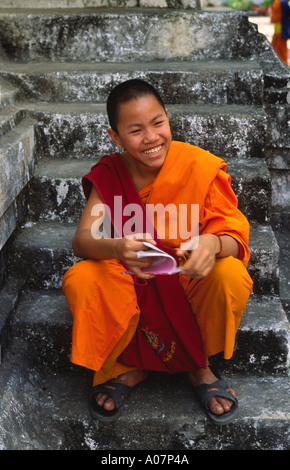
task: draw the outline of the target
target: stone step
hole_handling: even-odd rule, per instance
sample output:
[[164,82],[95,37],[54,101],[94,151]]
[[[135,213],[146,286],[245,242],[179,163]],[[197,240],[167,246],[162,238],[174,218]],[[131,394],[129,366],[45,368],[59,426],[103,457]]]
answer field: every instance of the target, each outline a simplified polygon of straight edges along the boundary
[[9,247],[4,245],[8,242],[10,237],[19,224],[23,223],[23,221],[27,215],[27,211],[29,200],[28,187],[26,186],[16,197],[0,218],[0,250],[2,250],[0,260],[0,264],[1,280],[3,275],[5,275],[6,265],[5,261],[6,257],[5,253],[8,251],[9,253]]
[[0,216],[2,216],[5,211],[9,206],[18,194],[31,178],[34,165],[33,153],[34,149],[34,121],[28,117],[19,124],[1,139],[0,146],[0,163],[1,185],[1,203]]
[[76,368],[68,369],[59,373],[52,373],[41,365],[35,365],[35,358],[27,351],[26,343],[17,339],[13,344],[9,355],[1,366],[0,387],[0,447],[4,450],[99,450],[93,454],[94,464],[103,464],[102,455],[120,456],[120,451],[125,451],[125,456],[140,458],[140,454],[134,454],[139,449],[143,451],[142,456],[149,454],[157,456],[164,453],[187,455],[190,463],[194,464],[192,450],[289,450],[289,427],[290,413],[289,378],[284,376],[266,375],[238,375],[224,374],[224,377],[235,390],[239,401],[239,415],[232,424],[219,429],[206,418],[190,386],[183,377],[170,376],[165,374],[151,373],[143,384],[135,388],[125,402],[124,411],[117,421],[110,423],[101,423],[91,419],[88,409],[88,397],[92,387],[92,372]]
[[289,233],[290,217],[290,213],[285,212],[282,214],[278,214],[280,213],[273,214],[271,224],[273,228],[275,236],[279,242],[280,253],[279,262],[279,291],[281,302],[283,306],[285,312],[288,316],[288,320],[290,321],[290,242]]
[[1,73],[4,77],[22,90],[24,97],[38,101],[47,102],[75,103],[79,102],[94,103],[105,103],[109,92],[116,84],[131,78],[140,78],[151,82],[160,92],[166,104],[186,104],[190,103],[201,104],[208,103],[222,105],[234,104],[253,105],[261,105],[263,90],[263,72],[257,62],[248,60],[220,60],[213,57],[208,61],[201,61],[191,62],[187,61],[143,62],[135,61],[131,63],[86,63],[48,62],[23,64],[11,63],[4,63]]
[[15,313],[18,303],[22,295],[22,290],[24,286],[24,281],[19,279],[8,279],[0,289],[1,302],[0,317],[0,366],[2,363],[6,353],[9,349],[10,344],[12,335],[12,331],[13,317]]
[[13,105],[14,104],[18,101],[20,97],[20,93],[18,89],[5,80],[3,80],[1,76],[2,65],[1,63],[0,70],[0,110],[4,109],[7,106]]
[[249,244],[251,252],[251,258],[248,267],[249,272],[254,282],[254,292],[261,294],[270,295],[275,293],[279,294],[279,247],[275,236],[274,235],[272,228],[266,225],[251,223],[251,227],[249,240]]
[[[82,176],[88,173],[97,160],[70,160],[44,159],[39,161],[30,186],[30,216],[33,221],[56,221],[68,223],[78,223],[85,204],[81,181]],[[227,159],[228,171],[232,178],[232,185],[239,201],[239,207],[249,219],[262,223],[268,222],[270,215],[270,209],[271,179],[269,171],[264,161],[258,158],[244,159],[233,159]]]
[[4,109],[0,110],[0,138],[12,130],[26,117],[26,113],[25,110],[21,109],[17,106],[14,105],[10,105]]
[[[58,222],[43,222],[39,223],[27,222],[18,232],[15,238],[9,262],[11,276],[17,278],[26,278],[29,286],[47,289],[59,289],[64,274],[68,268],[78,260],[72,253],[71,243],[76,229],[75,224],[66,224]],[[279,250],[276,239],[270,226],[252,223],[250,237],[251,259],[249,265],[249,270],[254,282],[254,292],[269,295],[277,293],[278,289],[278,266]],[[26,276],[29,271],[29,277]]]
[[[233,373],[257,374],[268,373],[280,374],[288,372],[289,339],[290,327],[285,313],[278,297],[251,295],[236,336],[236,344],[233,358],[229,361],[224,361],[220,355],[212,361],[212,365],[220,370],[229,370]],[[49,368],[52,372],[64,370],[68,367],[68,361],[70,356],[71,342],[72,317],[67,306],[65,298],[60,291],[41,291],[28,289],[23,294],[16,310],[13,323],[13,335],[23,339],[30,354],[40,366]]]
[[43,59],[79,62],[100,62],[104,61],[129,62],[159,60],[163,61],[180,59],[187,60],[249,58],[256,48],[257,34],[255,26],[248,22],[247,14],[235,11],[227,12],[214,12],[168,9],[124,9],[114,8],[112,9],[98,9],[18,10],[1,10],[0,18],[1,41],[4,49],[11,58],[21,61],[38,61]]
[[[66,8],[70,7],[77,8],[91,8],[89,7],[97,8],[101,7],[122,8],[128,8],[137,7],[146,8],[154,6],[154,7],[163,8],[185,9],[189,8],[192,9],[199,8],[199,2],[195,0],[125,0],[38,0],[29,2],[29,9],[52,8]],[[27,8],[27,0],[13,0],[12,5],[10,0],[1,0],[0,8],[7,8],[11,9],[16,8],[18,9],[23,8]]]
[[2,248],[12,233],[23,212],[22,207],[23,205],[21,201],[17,199],[31,178],[33,173],[34,167],[34,121],[27,117],[1,138],[0,145],[0,172],[1,176],[0,193],[0,249]]
[[[177,104],[168,106],[169,115],[173,139],[187,142],[202,147],[218,156],[225,158],[232,157],[259,157],[264,155],[267,132],[267,117],[262,108],[257,106],[231,105],[207,105]],[[116,152],[116,147],[108,135],[107,130],[109,126],[105,105],[84,103],[70,104],[47,104],[41,103],[37,104],[21,103],[22,109],[38,121],[37,131],[39,150],[44,157],[69,159],[76,158],[96,158],[96,154],[106,154]]]

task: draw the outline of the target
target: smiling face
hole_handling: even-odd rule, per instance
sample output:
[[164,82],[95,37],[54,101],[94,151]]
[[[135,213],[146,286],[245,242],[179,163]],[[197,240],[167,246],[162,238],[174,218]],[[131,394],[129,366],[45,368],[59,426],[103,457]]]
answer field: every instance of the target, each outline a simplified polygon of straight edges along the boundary
[[154,178],[160,170],[165,160],[172,140],[167,111],[163,108],[154,95],[148,94],[121,104],[119,105],[118,116],[117,132],[109,129],[109,134],[117,146],[125,149],[123,156],[133,178],[143,177],[144,181]]

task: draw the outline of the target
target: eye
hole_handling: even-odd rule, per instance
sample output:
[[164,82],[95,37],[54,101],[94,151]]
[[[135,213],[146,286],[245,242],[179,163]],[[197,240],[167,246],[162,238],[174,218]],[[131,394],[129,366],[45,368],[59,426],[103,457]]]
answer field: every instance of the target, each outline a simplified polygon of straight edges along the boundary
[[154,124],[155,126],[162,125],[164,123],[163,119],[162,121],[158,121]]

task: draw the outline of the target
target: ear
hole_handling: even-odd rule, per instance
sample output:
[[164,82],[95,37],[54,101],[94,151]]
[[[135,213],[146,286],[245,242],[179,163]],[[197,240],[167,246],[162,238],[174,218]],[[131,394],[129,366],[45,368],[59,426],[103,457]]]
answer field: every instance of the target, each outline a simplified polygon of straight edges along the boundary
[[122,148],[123,146],[119,137],[119,136],[113,129],[109,128],[108,131],[108,133],[110,137],[117,146],[118,148]]

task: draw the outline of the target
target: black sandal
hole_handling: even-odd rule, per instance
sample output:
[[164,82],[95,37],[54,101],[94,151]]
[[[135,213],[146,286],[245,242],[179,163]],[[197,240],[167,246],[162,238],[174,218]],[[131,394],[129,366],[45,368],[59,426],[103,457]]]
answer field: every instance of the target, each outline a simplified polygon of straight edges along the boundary
[[[224,380],[218,380],[211,384],[203,384],[199,386],[194,388],[195,393],[197,394],[208,416],[215,424],[222,425],[228,424],[234,420],[238,412],[238,402],[236,398],[234,398],[232,394],[226,390],[229,386],[227,384]],[[228,412],[225,412],[219,416],[211,411],[208,406],[208,403],[210,399],[217,396],[232,400],[233,404]]]
[[[122,383],[116,382],[110,380],[103,384],[96,385],[90,395],[89,400],[89,408],[92,418],[104,422],[111,422],[119,417],[123,410],[123,404],[124,400],[129,394],[132,388]],[[99,406],[96,401],[96,395],[99,393],[106,393],[114,400],[115,404],[115,408],[112,410],[106,410],[103,406]]]

